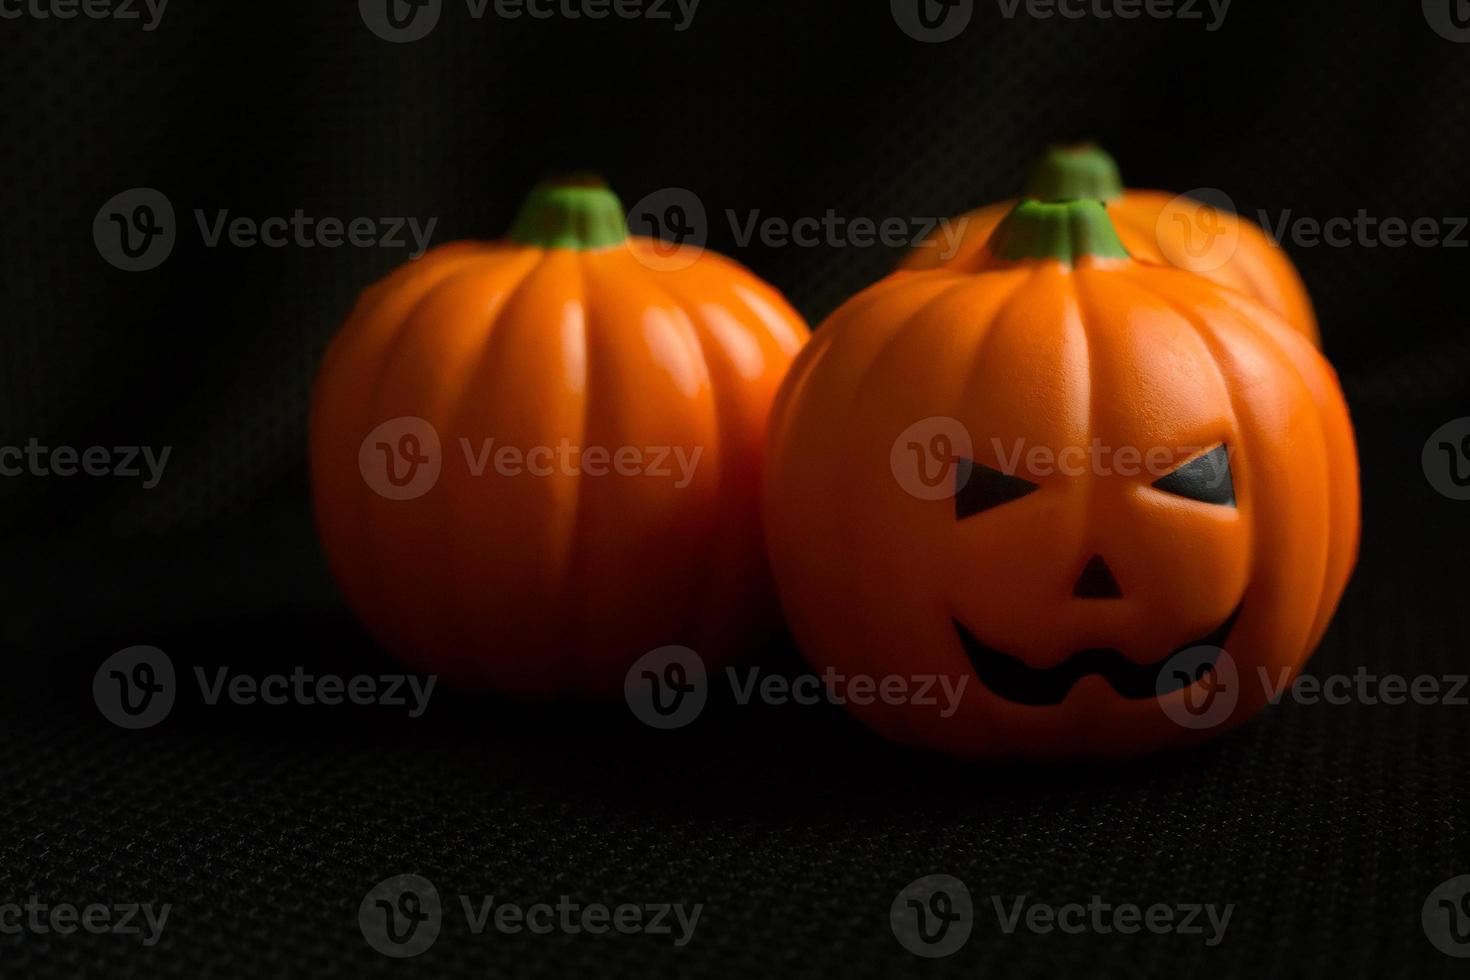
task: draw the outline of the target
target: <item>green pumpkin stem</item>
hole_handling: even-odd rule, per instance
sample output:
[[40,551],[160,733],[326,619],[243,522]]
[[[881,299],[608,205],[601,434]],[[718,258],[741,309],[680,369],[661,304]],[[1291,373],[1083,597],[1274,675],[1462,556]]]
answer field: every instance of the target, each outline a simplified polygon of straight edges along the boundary
[[1095,200],[1079,200],[1060,202],[1024,200],[998,225],[988,243],[990,254],[1002,260],[1054,259],[1071,267],[1084,258],[1129,259],[1129,254],[1119,238],[1103,204]]
[[1060,201],[1082,199],[1113,201],[1123,196],[1124,189],[1116,161],[1093,143],[1054,146],[1047,149],[1035,163],[1024,187],[1023,196],[1044,201]]
[[547,249],[593,250],[614,246],[627,240],[629,233],[622,204],[601,178],[592,175],[544,180],[529,194],[507,236],[518,244]]

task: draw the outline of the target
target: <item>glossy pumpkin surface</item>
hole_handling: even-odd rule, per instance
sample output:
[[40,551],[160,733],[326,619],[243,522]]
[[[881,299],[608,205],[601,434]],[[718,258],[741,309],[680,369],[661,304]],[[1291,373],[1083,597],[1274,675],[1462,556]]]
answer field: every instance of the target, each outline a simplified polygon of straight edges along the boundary
[[[1105,201],[1118,235],[1130,254],[1139,261],[1177,266],[1250,294],[1320,347],[1319,327],[1309,294],[1291,259],[1258,225],[1224,209],[1164,191],[1125,189],[1113,158],[1092,145],[1052,148],[1037,162],[1022,196],[1049,201],[1089,198]],[[1001,220],[1015,207],[1015,200],[986,206],[961,216],[957,242],[937,236],[924,241],[906,257],[901,267],[910,270],[933,269],[950,263],[963,267],[974,262]]]
[[818,329],[784,384],[773,416],[765,498],[766,532],[783,606],[800,646],[814,667],[848,677],[901,678],[911,691],[935,677],[964,690],[955,711],[911,699],[852,706],[866,723],[895,740],[976,759],[1121,759],[1196,742],[1241,723],[1295,676],[1328,625],[1355,561],[1358,530],[1357,463],[1350,420],[1333,371],[1312,345],[1263,304],[1203,277],[1130,259],[1100,203],[1026,203],[1015,208],[986,249],[940,270],[896,273],[847,302]]
[[808,330],[779,293],[733,262],[711,253],[628,236],[618,200],[596,183],[547,184],[533,193],[508,240],[439,246],[366,291],[326,353],[315,387],[310,426],[310,458],[315,510],[323,546],[349,604],[383,643],[417,669],[514,694],[615,696],[632,661],[663,644],[687,644],[717,664],[745,638],[771,626],[775,610],[759,532],[758,495],[767,417],[775,390]]

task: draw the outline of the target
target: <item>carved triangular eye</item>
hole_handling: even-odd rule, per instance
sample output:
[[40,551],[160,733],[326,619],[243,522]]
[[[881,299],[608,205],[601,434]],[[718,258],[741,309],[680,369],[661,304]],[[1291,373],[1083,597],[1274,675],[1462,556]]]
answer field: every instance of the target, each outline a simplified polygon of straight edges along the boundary
[[1165,492],[1209,504],[1234,507],[1236,503],[1227,445],[1222,444],[1210,452],[1187,462],[1171,473],[1154,482],[1152,487]]
[[978,462],[960,457],[956,459],[955,519],[962,519],[1023,497],[1039,488],[1038,484],[1007,474]]

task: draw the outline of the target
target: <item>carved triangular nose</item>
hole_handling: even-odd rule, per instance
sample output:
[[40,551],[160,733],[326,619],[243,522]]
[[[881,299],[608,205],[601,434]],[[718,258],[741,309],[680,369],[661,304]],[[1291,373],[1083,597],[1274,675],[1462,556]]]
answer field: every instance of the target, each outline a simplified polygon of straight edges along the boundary
[[1078,598],[1091,599],[1118,599],[1122,597],[1121,591],[1108,566],[1100,555],[1094,555],[1089,561],[1074,585],[1073,595]]

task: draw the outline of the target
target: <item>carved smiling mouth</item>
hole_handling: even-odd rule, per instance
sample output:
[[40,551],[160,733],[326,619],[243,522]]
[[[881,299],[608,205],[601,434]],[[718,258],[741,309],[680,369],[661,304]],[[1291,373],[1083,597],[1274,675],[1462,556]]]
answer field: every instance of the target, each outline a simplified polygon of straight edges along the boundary
[[[1157,697],[1184,688],[1187,675],[1176,671],[1166,675],[1165,668],[1174,657],[1195,647],[1223,648],[1243,607],[1238,604],[1228,617],[1209,634],[1186,643],[1155,663],[1138,665],[1113,648],[1096,648],[1079,651],[1052,668],[1031,667],[1019,659],[986,645],[956,619],[955,626],[964,649],[981,683],[993,693],[1009,701],[1030,706],[1050,706],[1059,704],[1082,677],[1093,674],[1102,676],[1123,699],[1134,700]],[[1212,651],[1199,660],[1189,664],[1199,672],[1193,683],[1202,677],[1204,668],[1213,667],[1217,654]]]

